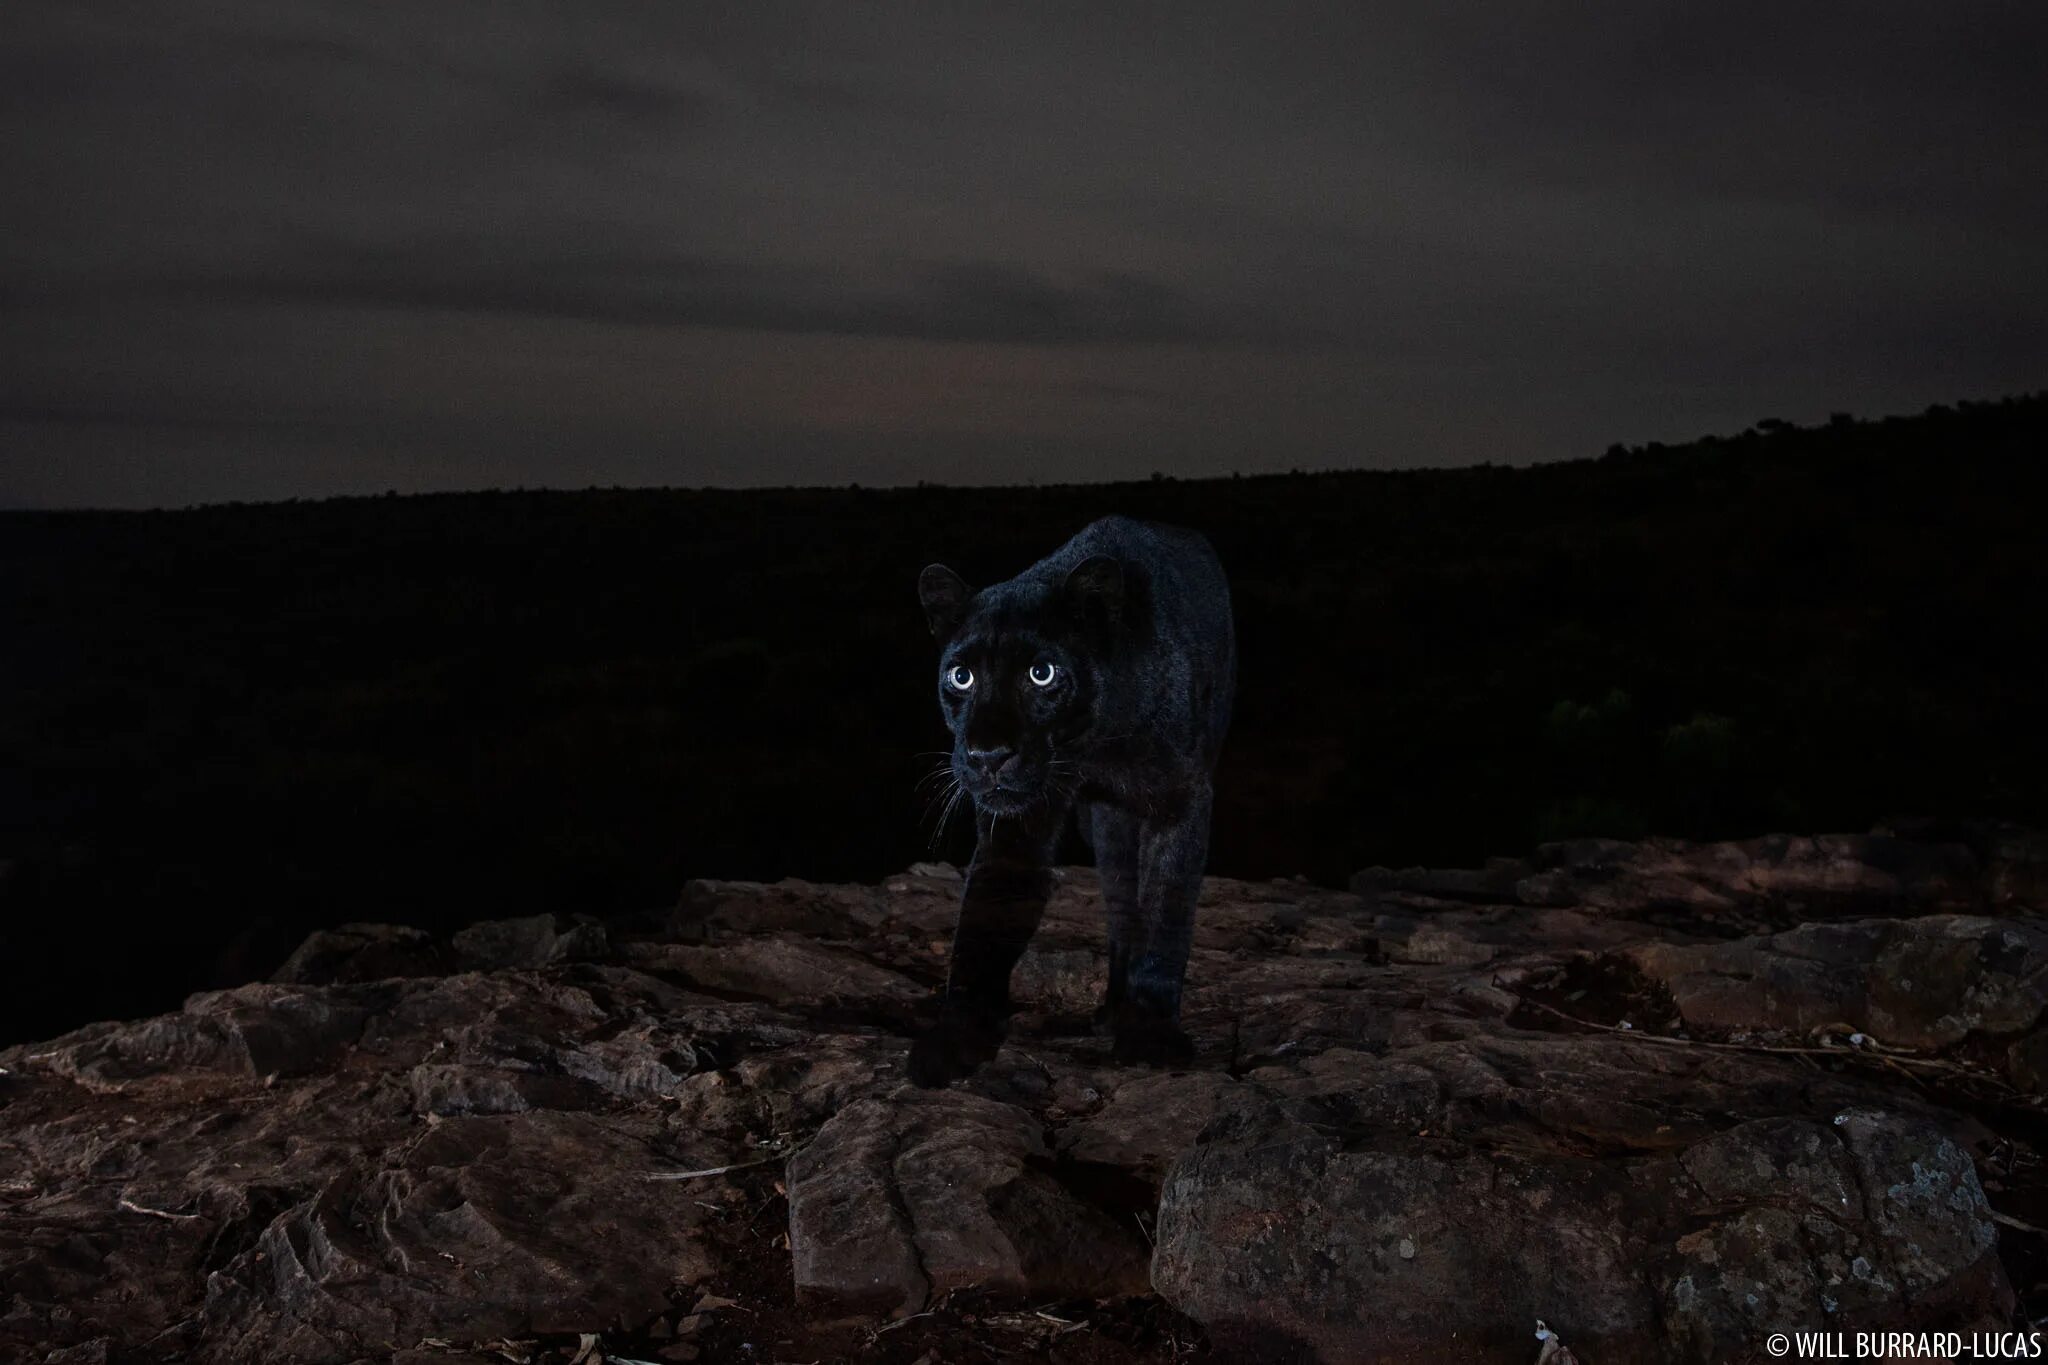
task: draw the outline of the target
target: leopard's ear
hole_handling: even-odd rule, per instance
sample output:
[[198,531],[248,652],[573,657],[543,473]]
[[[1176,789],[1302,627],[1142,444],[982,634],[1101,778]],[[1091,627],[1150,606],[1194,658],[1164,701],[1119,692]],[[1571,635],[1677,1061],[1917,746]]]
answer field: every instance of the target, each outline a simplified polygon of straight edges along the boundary
[[959,575],[943,564],[930,564],[921,571],[918,582],[919,597],[931,632],[936,639],[943,641],[948,638],[964,619],[973,591]]
[[1126,589],[1124,568],[1120,561],[1108,555],[1095,555],[1083,561],[1070,571],[1065,583],[1065,593],[1070,603],[1083,614],[1115,623],[1122,615]]

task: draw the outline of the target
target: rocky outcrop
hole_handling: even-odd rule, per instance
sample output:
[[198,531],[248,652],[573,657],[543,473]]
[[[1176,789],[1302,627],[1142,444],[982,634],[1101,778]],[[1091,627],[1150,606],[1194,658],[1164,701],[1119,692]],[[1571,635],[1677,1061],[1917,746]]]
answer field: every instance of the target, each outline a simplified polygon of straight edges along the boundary
[[484,922],[442,943],[397,926],[349,925],[316,935],[267,983],[193,996],[181,1011],[0,1051],[0,1358],[240,1361],[961,1358],[1088,1346],[1087,1360],[1169,1359],[1198,1337],[1223,1358],[1527,1362],[1538,1318],[1588,1362],[1711,1361],[1741,1353],[1773,1330],[1998,1329],[2038,1314],[2048,1192],[2034,1127],[2048,1073],[2048,944],[2023,837],[1970,845],[1892,834],[1710,846],[1581,844],[1465,872],[1362,873],[1351,891],[1211,879],[1199,918],[1186,1020],[1199,1056],[1173,1073],[1118,1067],[1089,1024],[1102,973],[1100,900],[1091,872],[1069,870],[1017,980],[1020,1017],[997,1062],[950,1092],[907,1087],[902,1060],[942,977],[959,876],[929,865],[875,887],[694,882],[671,911],[610,925],[564,917]]
[[827,1120],[813,1140],[789,1163],[789,1223],[795,1285],[807,1295],[903,1313],[919,1311],[938,1293],[986,1286],[1042,1299],[1143,1292],[1149,1260],[1138,1230],[1060,1182],[1039,1121],[1024,1108],[961,1091],[903,1093],[857,1101]]
[[1743,1094],[1748,1076],[1611,1068],[1610,1103],[1552,1105],[1547,1094],[1503,1098],[1493,1087],[1508,1077],[1537,1078],[1573,1064],[1554,1044],[1508,1051],[1458,1042],[1416,1055],[1385,1080],[1299,1104],[1273,1100],[1208,1131],[1171,1170],[1161,1204],[1153,1283],[1228,1346],[1344,1360],[1521,1359],[1531,1322],[1544,1318],[1596,1360],[1717,1360],[1786,1326],[1976,1325],[2003,1320],[2012,1299],[1994,1250],[1998,1236],[1969,1156],[1937,1126],[1886,1110],[1840,1109],[1831,1120],[1767,1117],[1687,1139],[1684,1094]]
[[1528,859],[1498,858],[1479,870],[1368,869],[1352,879],[1360,892],[1407,891],[1446,900],[1539,906],[1575,905],[1627,917],[1690,918],[1703,924],[1754,926],[1842,916],[1996,910],[2040,904],[2048,894],[2048,849],[2038,835],[2004,826],[1943,828],[1930,825],[1919,838],[1891,829],[1865,834],[1805,836],[1773,835],[1744,841],[1706,844],[1659,838],[1633,843],[1601,839],[1579,839],[1544,845]]
[[1949,1048],[1969,1038],[2015,1038],[2028,1034],[2048,1006],[2048,927],[2021,920],[1943,915],[1906,920],[1872,920],[1806,925],[1782,933],[1725,943],[1699,944],[1645,943],[1626,949],[1625,958],[1670,991],[1679,1014],[1692,1026],[1712,1031],[1777,1030],[1802,1034],[1835,1023],[1898,1046],[1920,1050]]

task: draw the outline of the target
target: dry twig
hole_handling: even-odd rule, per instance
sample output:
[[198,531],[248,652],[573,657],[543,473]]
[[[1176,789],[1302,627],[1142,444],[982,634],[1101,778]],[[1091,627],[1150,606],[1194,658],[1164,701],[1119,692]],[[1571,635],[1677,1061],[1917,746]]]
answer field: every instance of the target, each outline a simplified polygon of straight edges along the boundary
[[1991,1209],[1988,1214],[1994,1222],[2002,1226],[2037,1235],[2048,1236],[2048,1229]]
[[1912,1067],[1988,1082],[2010,1092],[2011,1087],[1990,1073],[1943,1058],[1927,1057],[1881,1049],[1875,1042],[1859,1047],[1802,1046],[1728,1042],[1674,1037],[1583,1019],[1514,991],[1496,978],[1493,984],[1516,995],[1519,1003],[1584,1029],[1627,1036],[1635,1040],[1662,1045],[1756,1054],[1843,1058],[1864,1057],[1876,1059],[1897,1068]]

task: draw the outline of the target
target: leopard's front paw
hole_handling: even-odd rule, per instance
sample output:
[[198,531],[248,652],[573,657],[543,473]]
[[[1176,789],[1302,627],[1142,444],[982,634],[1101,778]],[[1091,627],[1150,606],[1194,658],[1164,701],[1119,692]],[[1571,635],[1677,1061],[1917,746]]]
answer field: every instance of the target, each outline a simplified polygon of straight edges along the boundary
[[941,1088],[969,1075],[996,1055],[1002,1043],[1002,1031],[992,1024],[964,1016],[949,1016],[943,1018],[913,1044],[909,1055],[908,1072],[913,1083],[924,1088]]

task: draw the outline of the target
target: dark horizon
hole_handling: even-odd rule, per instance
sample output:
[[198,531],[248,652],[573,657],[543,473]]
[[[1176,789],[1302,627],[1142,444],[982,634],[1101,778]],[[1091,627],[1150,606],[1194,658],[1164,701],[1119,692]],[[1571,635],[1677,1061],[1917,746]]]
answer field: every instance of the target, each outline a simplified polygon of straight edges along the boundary
[[1767,429],[1796,433],[1847,422],[1858,426],[1902,422],[1947,411],[1958,412],[2037,402],[2048,397],[2048,388],[1989,396],[1931,403],[1913,412],[1865,414],[1831,410],[1824,421],[1803,422],[1775,416],[1761,418],[1737,430],[1705,432],[1677,441],[1610,442],[1602,451],[1547,460],[1480,460],[1462,464],[1371,467],[1339,466],[1186,474],[1157,469],[1140,474],[1121,474],[1095,479],[1026,479],[980,482],[949,482],[921,479],[911,483],[846,482],[721,484],[526,484],[403,490],[394,489],[250,499],[227,499],[171,505],[120,506],[108,504],[0,505],[0,513],[166,513],[380,499],[388,497],[459,497],[510,494],[640,493],[661,494],[774,492],[805,493],[855,489],[880,492],[917,489],[974,491],[1091,489],[1104,491],[1166,479],[1181,482],[1412,473],[1465,470],[1524,470],[1594,462],[1621,452],[1640,454],[1673,448],[1728,444]]
[[18,7],[0,67],[0,173],[18,188],[0,220],[0,505],[130,507],[492,487],[963,485],[1554,461],[1596,454],[1613,440],[1679,442],[1772,416],[1803,423],[2037,388],[2048,371],[2048,107],[2036,89],[2048,13],[2012,5],[1859,7],[1855,17],[1768,7],[1464,14],[1435,7],[1185,7],[1140,15],[1035,8],[966,18],[911,8],[452,7],[378,14],[232,1],[203,12],[31,2]]

